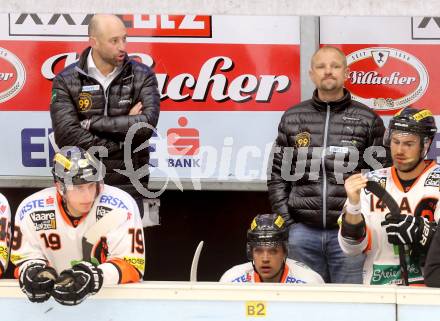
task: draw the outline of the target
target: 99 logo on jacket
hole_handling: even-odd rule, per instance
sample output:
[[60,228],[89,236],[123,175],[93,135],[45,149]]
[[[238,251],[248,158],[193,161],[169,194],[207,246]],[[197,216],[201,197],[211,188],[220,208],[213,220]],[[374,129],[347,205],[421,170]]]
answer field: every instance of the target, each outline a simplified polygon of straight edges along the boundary
[[90,110],[92,106],[92,97],[90,93],[86,93],[82,92],[79,95],[78,104],[77,104],[79,112],[86,112]]
[[309,132],[301,132],[294,137],[295,141],[295,145],[297,148],[302,147],[309,147],[311,142],[311,136]]

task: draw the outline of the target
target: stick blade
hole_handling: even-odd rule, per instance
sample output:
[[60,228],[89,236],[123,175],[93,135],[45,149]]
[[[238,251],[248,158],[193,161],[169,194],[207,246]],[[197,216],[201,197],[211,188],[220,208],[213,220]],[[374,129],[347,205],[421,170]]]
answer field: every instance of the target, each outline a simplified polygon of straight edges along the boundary
[[194,255],[192,262],[190,274],[190,281],[193,282],[197,282],[197,272],[200,255],[204,244],[203,240],[202,242],[201,240],[197,247],[195,252]]

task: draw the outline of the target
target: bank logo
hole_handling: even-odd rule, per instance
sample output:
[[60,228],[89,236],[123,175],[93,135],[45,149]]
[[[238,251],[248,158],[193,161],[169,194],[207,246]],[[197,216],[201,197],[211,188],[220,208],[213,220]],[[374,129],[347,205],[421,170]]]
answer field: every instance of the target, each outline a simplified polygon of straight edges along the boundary
[[167,129],[167,146],[168,154],[171,156],[168,160],[168,167],[200,167],[200,159],[196,157],[199,153],[200,145],[200,134],[198,129],[196,128],[187,127],[188,123],[188,119],[182,115],[178,120],[179,127]]
[[195,128],[186,128],[188,123],[188,119],[182,116],[178,119],[178,123],[179,127],[173,128],[168,129],[167,134],[167,146],[169,155],[196,155],[199,151],[200,143],[199,130]]

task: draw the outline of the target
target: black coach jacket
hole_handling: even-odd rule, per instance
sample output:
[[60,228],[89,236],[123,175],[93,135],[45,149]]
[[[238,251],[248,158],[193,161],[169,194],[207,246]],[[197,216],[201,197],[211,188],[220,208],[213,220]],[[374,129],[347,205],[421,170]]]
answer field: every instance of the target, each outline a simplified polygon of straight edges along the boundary
[[362,104],[352,100],[349,92],[344,89],[344,96],[341,100],[327,103],[319,100],[316,89],[312,99],[303,102],[287,110],[282,116],[273,150],[273,161],[269,162],[268,184],[269,197],[273,212],[281,214],[288,222],[301,222],[313,227],[325,229],[337,228],[337,220],[341,212],[346,199],[346,195],[343,183],[348,176],[363,169],[371,168],[378,169],[387,161],[387,154],[384,148],[380,147],[382,153],[371,153],[371,149],[365,153],[366,148],[370,146],[382,146],[383,137],[385,129],[382,120],[373,110]]
[[[79,146],[87,150],[93,146],[102,146],[106,148],[109,156],[101,158],[107,170],[105,182],[112,185],[121,185],[129,183],[129,179],[125,176],[117,173],[114,169],[125,169],[123,154],[126,135],[132,125],[141,122],[147,123],[150,127],[139,128],[129,143],[134,171],[149,162],[149,152],[147,147],[133,154],[134,149],[149,139],[153,133],[152,128],[156,127],[158,121],[160,100],[155,73],[149,67],[126,56],[120,73],[111,83],[105,92],[99,82],[87,74],[87,57],[90,50],[90,46],[82,53],[78,62],[69,66],[56,76],[53,82],[50,111],[56,144],[60,147],[67,146]],[[138,101],[142,101],[143,109],[140,115],[128,116],[129,111]],[[148,175],[141,180],[148,181]]]

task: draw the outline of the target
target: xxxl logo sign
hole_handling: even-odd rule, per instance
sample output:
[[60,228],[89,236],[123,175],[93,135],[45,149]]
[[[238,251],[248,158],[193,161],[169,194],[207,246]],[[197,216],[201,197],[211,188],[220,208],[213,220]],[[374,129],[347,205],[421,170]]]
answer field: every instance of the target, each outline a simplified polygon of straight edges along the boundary
[[412,35],[412,39],[440,39],[440,17],[412,17],[411,19]]
[[[127,35],[137,37],[211,37],[211,16],[182,15],[156,15],[134,14],[127,14],[120,17],[127,29]],[[9,14],[9,34],[13,36],[28,36],[32,35],[39,36],[87,36],[87,27],[94,14],[63,14],[23,13],[21,14]]]
[[23,13],[21,14],[9,14],[9,35],[16,36],[28,36],[32,35],[37,36],[87,36],[88,31],[87,31],[89,22],[93,14],[57,14]]

